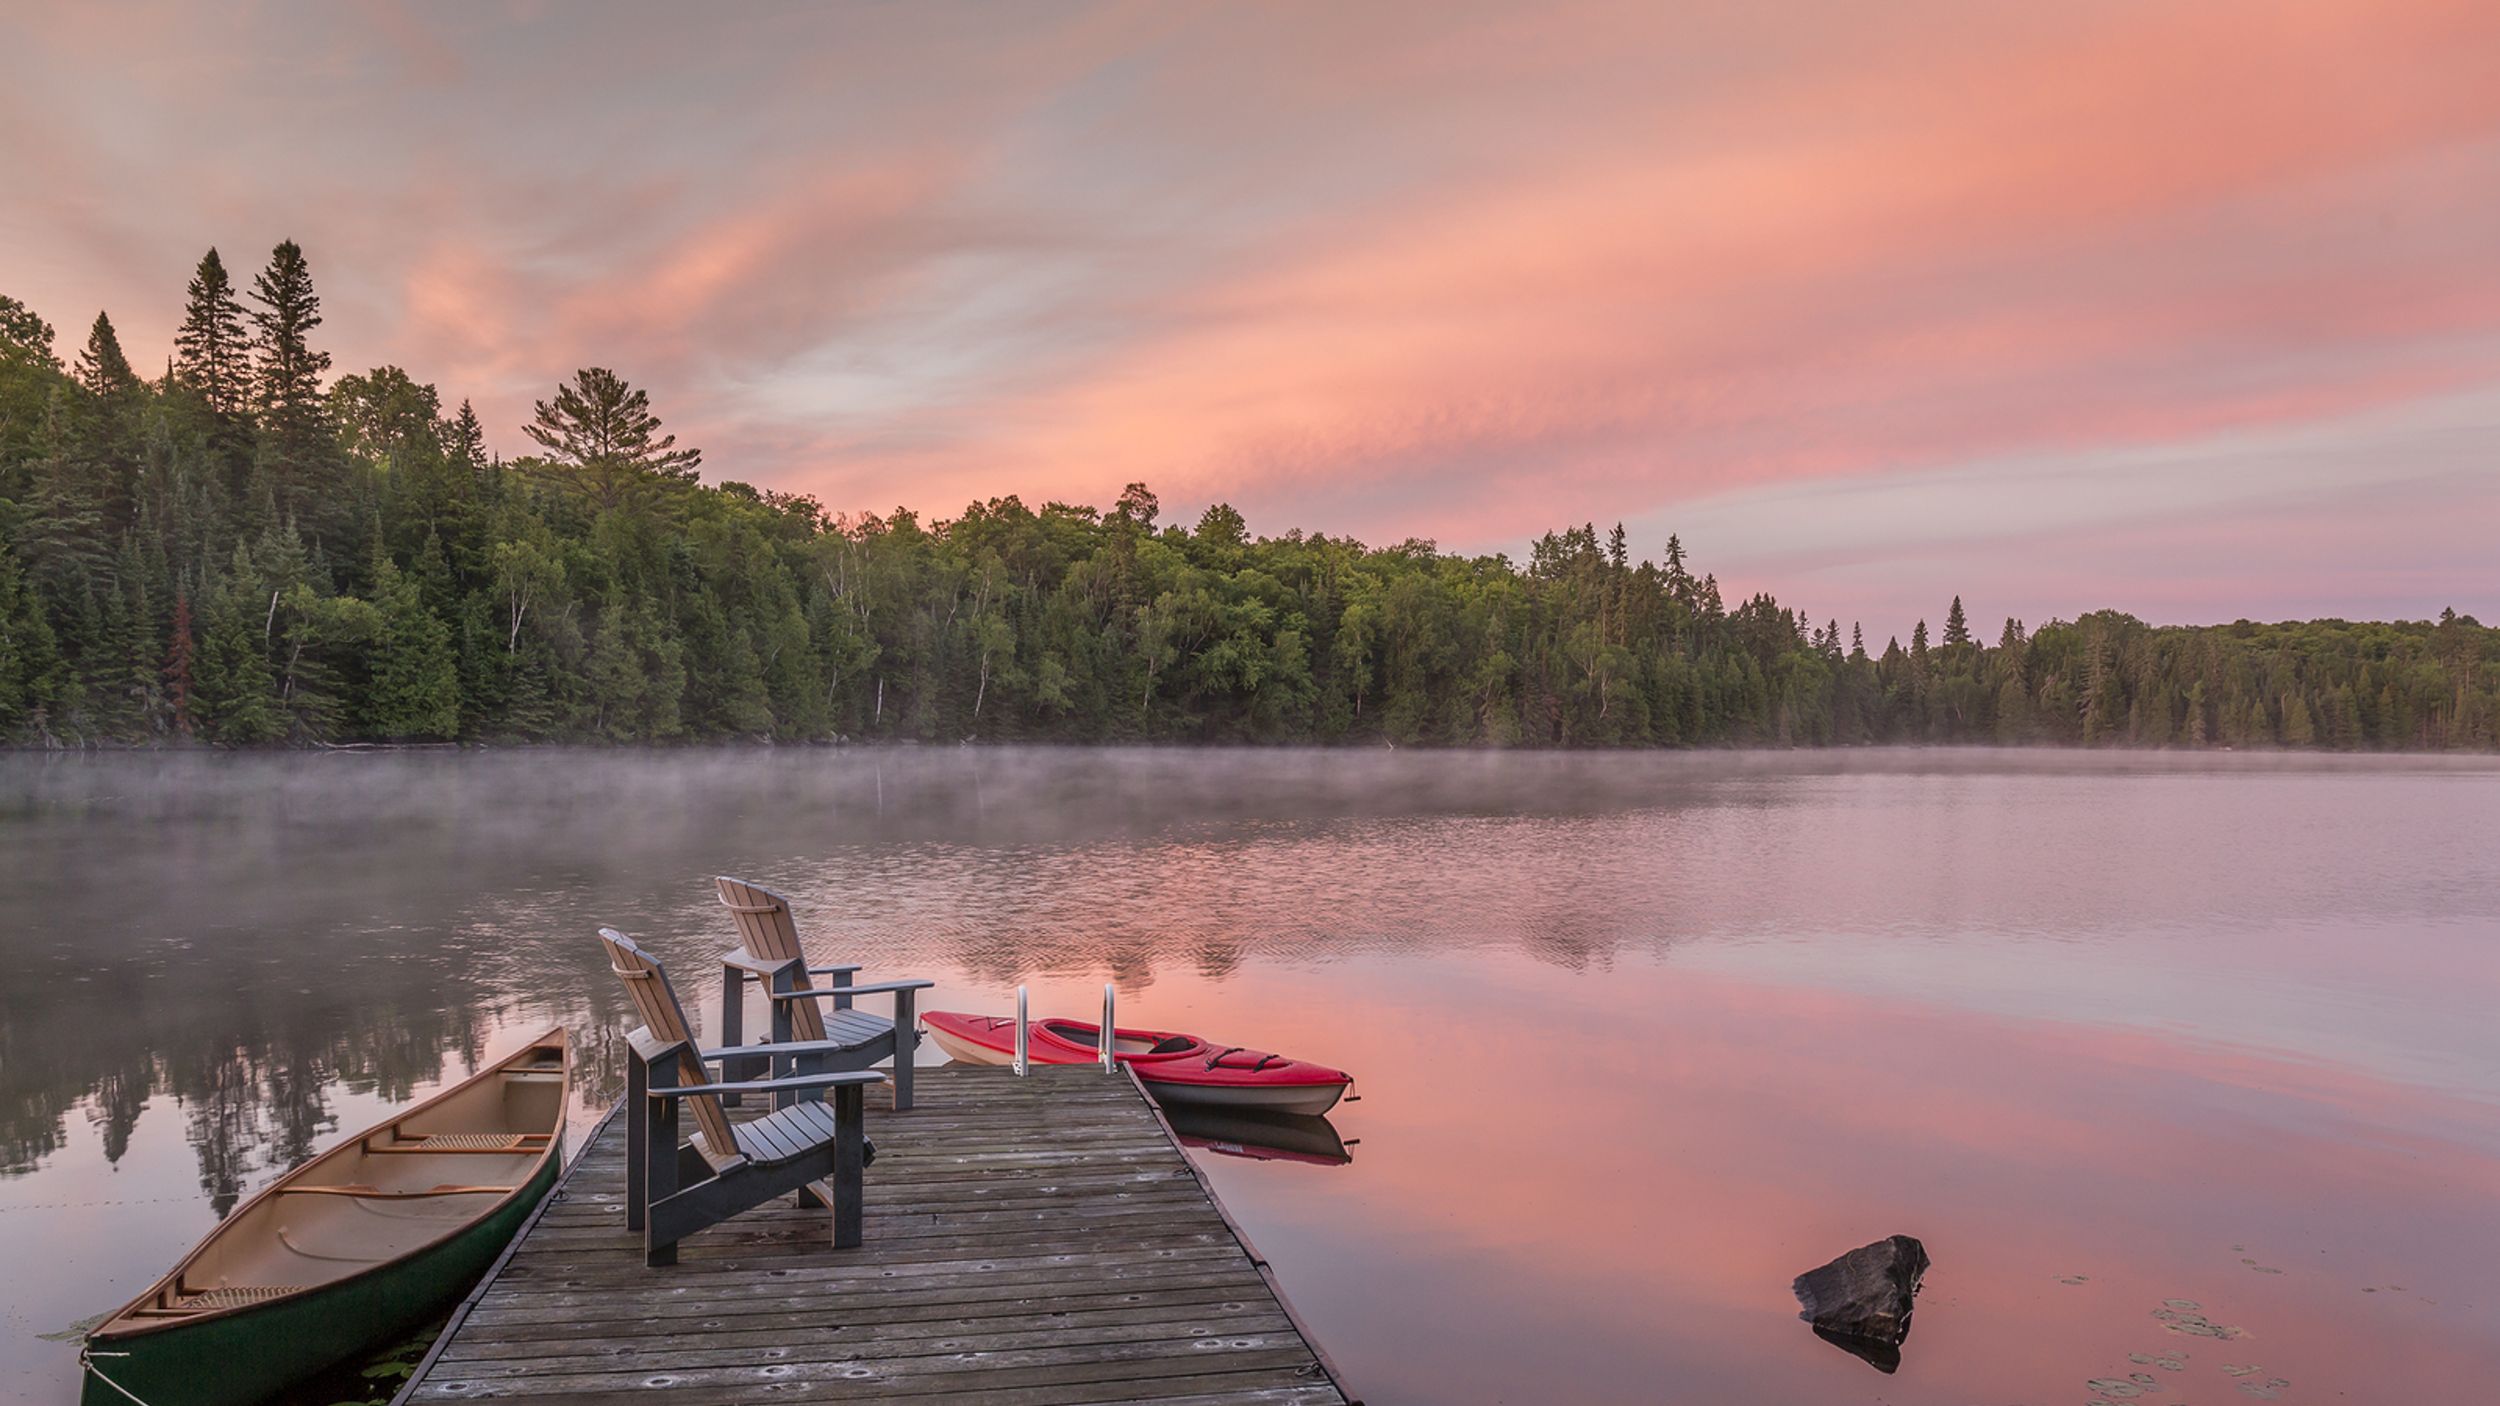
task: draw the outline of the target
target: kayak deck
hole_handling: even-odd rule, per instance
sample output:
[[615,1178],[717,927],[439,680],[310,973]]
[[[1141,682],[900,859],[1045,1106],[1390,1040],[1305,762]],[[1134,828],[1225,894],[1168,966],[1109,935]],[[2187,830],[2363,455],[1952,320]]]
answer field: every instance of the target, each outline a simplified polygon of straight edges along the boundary
[[920,1068],[913,1110],[895,1115],[888,1086],[868,1090],[869,1132],[879,1152],[867,1175],[865,1244],[837,1252],[826,1244],[824,1214],[780,1203],[687,1238],[675,1270],[644,1270],[636,1238],[621,1228],[625,1152],[622,1119],[612,1119],[579,1155],[562,1191],[459,1316],[400,1396],[402,1406],[502,1397],[631,1398],[647,1406],[709,1406],[728,1401],[839,1399],[846,1402],[1246,1400],[1282,1406],[1342,1406],[1349,1398],[1135,1081],[1088,1066],[1037,1067],[1030,1076],[961,1065]]
[[[1350,1090],[1352,1077],[1344,1071],[1281,1055],[1239,1046],[1223,1046],[1189,1033],[1114,1026],[1113,1056],[1142,1080],[1151,1096],[1167,1105],[1193,1104],[1304,1115],[1322,1115]],[[957,1062],[991,1066],[1013,1063],[1014,1020],[965,1012],[929,1011],[923,1021],[934,1043]],[[1034,1065],[1092,1064],[1099,1059],[1102,1026],[1093,1021],[1046,1017],[1029,1023],[1028,1055]]]

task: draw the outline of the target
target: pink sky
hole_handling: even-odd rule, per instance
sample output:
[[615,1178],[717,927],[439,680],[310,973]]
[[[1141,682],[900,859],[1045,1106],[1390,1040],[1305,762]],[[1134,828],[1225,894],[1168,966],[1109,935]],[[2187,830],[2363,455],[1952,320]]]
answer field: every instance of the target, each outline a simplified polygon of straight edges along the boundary
[[1891,634],[1959,592],[1982,621],[2119,606],[2157,620],[2500,613],[2491,557],[2500,504],[2500,6],[2427,0],[2020,5],[1912,0],[1889,6],[901,6],[640,11],[627,6],[15,8],[0,66],[0,284],[74,336],[104,306],[143,365],[162,361],[191,263],[214,242],[242,275],[290,236],[308,248],[340,371],[391,361],[480,407],[496,449],[517,454],[530,402],[585,363],[624,373],[719,477],[815,493],[837,510],[911,506],[941,517],[997,493],[1101,503],[1143,478],[1183,517],[1222,497],[1271,534],[1291,526],[1513,554],[1547,527],[1624,520],[1647,555],[1674,529],[1723,582]]

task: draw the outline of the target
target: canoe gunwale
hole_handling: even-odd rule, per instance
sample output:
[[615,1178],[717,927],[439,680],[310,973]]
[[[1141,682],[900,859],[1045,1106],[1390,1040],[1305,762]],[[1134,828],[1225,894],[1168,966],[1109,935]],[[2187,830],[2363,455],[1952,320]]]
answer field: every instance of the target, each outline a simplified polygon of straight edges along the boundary
[[[561,1200],[574,1174],[586,1163],[581,1158],[562,1168],[543,1198],[525,1218],[482,1275],[452,1311],[440,1333],[391,1398],[387,1406],[407,1406],[408,1399],[448,1347],[479,1302],[494,1288],[503,1272],[539,1220]],[[624,1110],[626,1101],[620,1096],[583,1139],[583,1148],[588,1149]]]
[[[510,1054],[459,1082],[310,1158],[242,1202],[181,1258],[169,1271],[120,1308],[87,1336],[87,1347],[128,1342],[265,1311],[361,1283],[421,1259],[456,1242],[498,1216],[520,1198],[544,1187],[550,1162],[562,1158],[564,1110],[568,1108],[575,1069],[569,1031],[558,1025],[523,1043]],[[551,1042],[563,1055],[563,1087],[557,1102],[557,1120],[547,1143],[513,1186],[487,1206],[424,1243],[346,1275],[265,1300],[181,1313],[157,1310],[155,1316],[140,1317],[180,1280],[227,1228],[237,1223],[245,1212],[278,1195],[310,1171],[436,1105],[508,1072],[506,1068]]]

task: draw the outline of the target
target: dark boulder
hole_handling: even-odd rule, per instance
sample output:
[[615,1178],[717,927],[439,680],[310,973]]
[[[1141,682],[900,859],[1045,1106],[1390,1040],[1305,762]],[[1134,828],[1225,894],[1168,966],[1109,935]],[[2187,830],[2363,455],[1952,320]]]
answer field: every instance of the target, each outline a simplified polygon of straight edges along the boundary
[[1888,1371],[1899,1362],[1897,1352],[1869,1353],[1849,1340],[1894,1350],[1908,1335],[1915,1297],[1930,1260],[1921,1242],[1913,1237],[1897,1235],[1851,1251],[1794,1279],[1792,1289],[1802,1307],[1800,1318],[1812,1324],[1818,1333]]
[[1817,1338],[1864,1361],[1886,1375],[1897,1373],[1903,1357],[1899,1346],[1867,1338],[1841,1335],[1819,1327],[1813,1330]]

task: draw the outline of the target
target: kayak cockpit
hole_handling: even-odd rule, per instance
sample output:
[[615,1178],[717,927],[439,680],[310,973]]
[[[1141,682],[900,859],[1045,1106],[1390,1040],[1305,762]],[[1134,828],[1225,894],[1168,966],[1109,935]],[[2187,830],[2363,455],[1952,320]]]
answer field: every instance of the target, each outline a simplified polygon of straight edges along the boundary
[[[1114,1054],[1121,1057],[1166,1056],[1188,1053],[1204,1047],[1204,1041],[1188,1035],[1114,1029]],[[1059,1040],[1090,1049],[1099,1049],[1100,1025],[1063,1019],[1040,1022],[1040,1028]]]

